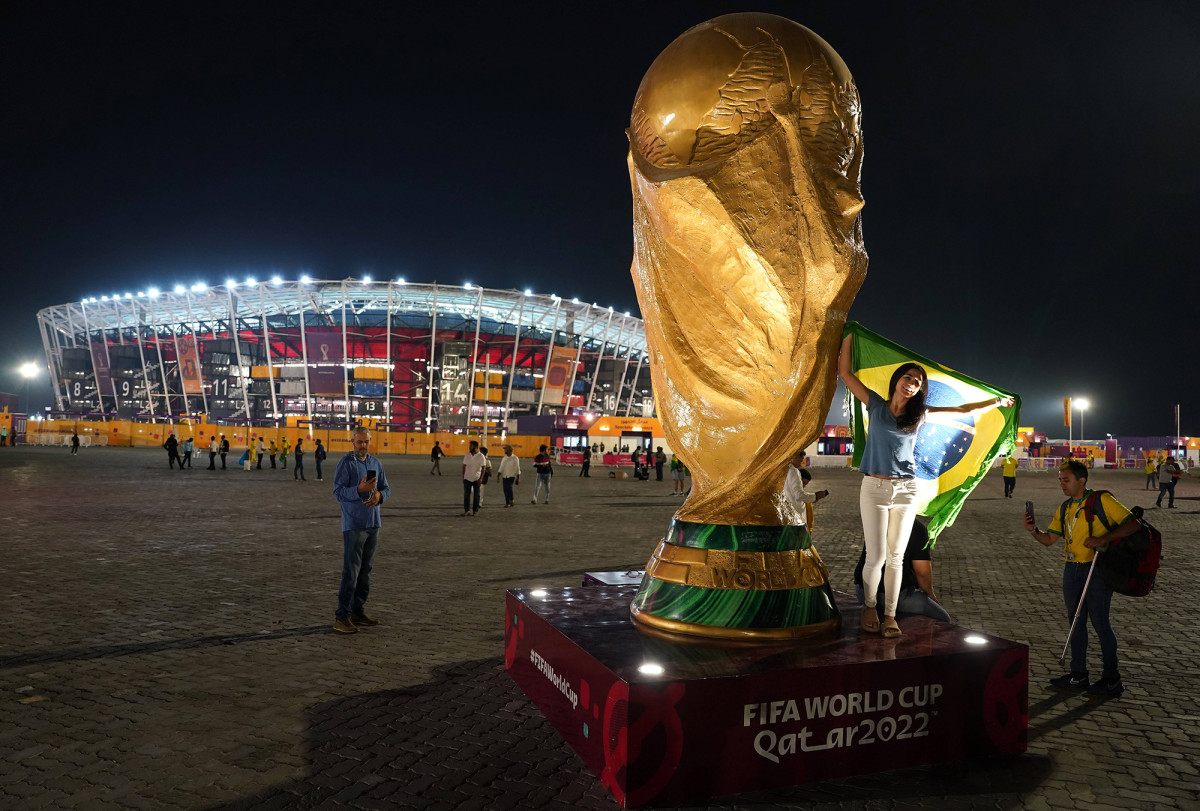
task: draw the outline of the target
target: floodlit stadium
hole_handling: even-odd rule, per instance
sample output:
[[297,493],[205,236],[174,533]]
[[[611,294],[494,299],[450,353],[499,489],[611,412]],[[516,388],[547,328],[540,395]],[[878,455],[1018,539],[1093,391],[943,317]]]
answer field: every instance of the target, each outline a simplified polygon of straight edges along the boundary
[[289,281],[268,279],[103,296],[45,308],[38,318],[59,413],[138,420],[204,414],[212,421],[351,423],[365,420],[406,431],[445,431],[498,429],[514,417],[590,411],[615,416],[653,417],[653,400],[642,319],[601,306],[525,291],[359,279]]

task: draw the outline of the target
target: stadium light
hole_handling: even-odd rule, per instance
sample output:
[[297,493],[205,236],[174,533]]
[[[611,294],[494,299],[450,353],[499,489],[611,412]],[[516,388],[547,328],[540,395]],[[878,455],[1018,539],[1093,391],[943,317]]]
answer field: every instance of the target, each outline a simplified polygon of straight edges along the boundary
[[311,283],[311,278],[307,275],[302,275],[300,280],[301,284],[305,284],[306,285]]
[[463,284],[464,288],[469,290],[473,287],[472,283],[468,281]]
[[277,275],[274,275],[271,280],[272,284],[278,285],[282,284],[283,281],[281,277]]
[[131,299],[132,298],[132,294],[128,292],[127,292],[124,297],[127,299]]
[[578,298],[577,297],[573,297],[572,299],[572,303],[574,304],[578,304],[580,303]]
[[154,287],[150,287],[147,292],[147,293],[150,298],[155,298],[159,296],[160,292],[158,288]]
[[253,286],[257,283],[255,277],[247,277],[245,284],[248,286]]
[[531,296],[532,294],[532,290],[528,288],[524,291],[524,296]]
[[34,362],[24,362],[19,368],[19,372],[24,379],[29,379],[37,376],[39,368]]
[[143,298],[146,296],[145,292],[141,291],[140,290],[137,294],[138,299],[139,298]]
[[101,301],[106,302],[108,301],[108,296],[106,295],[102,295],[101,297]]
[[186,293],[186,288],[182,285],[176,285],[174,289],[174,293],[178,295],[182,295]]
[[405,278],[400,276],[397,280],[397,284],[402,286],[406,284]]
[[363,278],[362,282],[363,286],[368,285],[372,282],[372,277],[369,275],[365,275]]
[[237,288],[238,284],[235,280],[231,279],[227,279],[226,284],[227,288],[232,290]]
[[1090,405],[1089,401],[1084,398],[1076,398],[1072,401],[1075,407],[1079,409],[1080,415],[1080,433],[1079,440],[1081,443],[1084,439],[1084,413]]
[[207,285],[202,282],[197,282],[190,287],[193,292],[203,292],[207,289]]

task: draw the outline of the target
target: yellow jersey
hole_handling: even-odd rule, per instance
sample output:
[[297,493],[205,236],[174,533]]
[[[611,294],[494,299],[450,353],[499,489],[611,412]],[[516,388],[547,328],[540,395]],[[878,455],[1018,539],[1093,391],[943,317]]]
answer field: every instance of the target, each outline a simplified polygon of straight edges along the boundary
[[1007,458],[1002,461],[1002,475],[1005,477],[1015,477],[1018,464],[1018,460],[1015,458]]
[[[1088,490],[1082,500],[1070,500],[1065,508],[1056,509],[1047,531],[1064,538],[1064,561],[1089,564],[1095,556],[1095,551],[1085,546],[1083,542],[1092,537],[1098,537],[1105,534],[1110,530],[1095,514],[1090,527],[1085,514],[1084,503],[1093,491]],[[1130,512],[1108,492],[1100,494],[1101,506],[1110,528],[1114,528],[1123,523],[1131,516]]]

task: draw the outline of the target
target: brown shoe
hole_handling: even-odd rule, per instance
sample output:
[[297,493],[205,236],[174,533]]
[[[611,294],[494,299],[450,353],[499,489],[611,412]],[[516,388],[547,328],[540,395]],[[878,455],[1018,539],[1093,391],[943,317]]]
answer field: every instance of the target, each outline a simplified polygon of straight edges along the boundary
[[353,634],[358,632],[358,629],[352,621],[348,620],[337,620],[333,625],[333,629],[339,633],[346,634]]
[[901,636],[902,632],[895,618],[885,616],[882,623],[882,636],[885,638],[897,638]]
[[880,626],[878,614],[874,607],[864,606],[861,612],[861,626],[863,630],[872,633],[878,633],[880,630]]
[[362,626],[371,627],[380,625],[380,621],[365,614],[357,614],[352,616],[351,620],[355,625]]

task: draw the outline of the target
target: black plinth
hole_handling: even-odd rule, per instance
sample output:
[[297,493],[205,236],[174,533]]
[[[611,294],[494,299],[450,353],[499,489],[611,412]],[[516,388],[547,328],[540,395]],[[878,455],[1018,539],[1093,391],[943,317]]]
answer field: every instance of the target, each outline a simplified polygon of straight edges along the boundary
[[859,613],[852,597],[837,593],[838,607],[847,619],[836,636],[797,642],[757,645],[676,641],[644,635],[629,620],[629,604],[637,587],[593,585],[583,588],[508,591],[505,665],[511,676],[623,806],[661,805],[991,754],[1025,751],[1027,723],[1028,651],[1024,645],[922,617],[899,617],[905,635],[895,641],[862,632],[852,620]]

